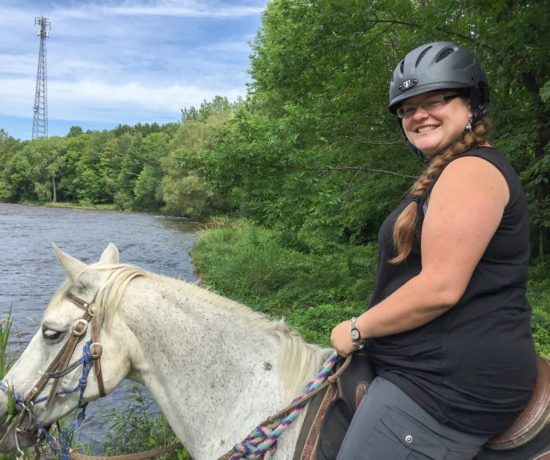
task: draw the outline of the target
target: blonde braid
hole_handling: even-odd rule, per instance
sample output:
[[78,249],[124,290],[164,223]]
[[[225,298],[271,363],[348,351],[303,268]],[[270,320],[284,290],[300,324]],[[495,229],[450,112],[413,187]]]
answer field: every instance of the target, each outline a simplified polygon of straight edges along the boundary
[[[460,138],[440,153],[433,157],[427,167],[411,188],[410,193],[419,199],[435,179],[444,166],[457,156],[481,145],[488,144],[491,124],[486,118],[476,123],[471,132],[467,132]],[[397,256],[390,260],[390,263],[397,264],[405,260],[411,252],[417,229],[418,201],[412,201],[401,213],[396,220],[393,231],[394,244],[397,250]]]

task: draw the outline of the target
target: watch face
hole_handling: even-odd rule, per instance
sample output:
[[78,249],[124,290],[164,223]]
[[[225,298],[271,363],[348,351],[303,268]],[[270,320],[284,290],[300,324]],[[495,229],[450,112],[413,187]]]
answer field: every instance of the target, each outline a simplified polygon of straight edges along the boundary
[[360,338],[360,334],[358,330],[359,329],[352,329],[351,332],[351,336],[352,340],[359,340]]

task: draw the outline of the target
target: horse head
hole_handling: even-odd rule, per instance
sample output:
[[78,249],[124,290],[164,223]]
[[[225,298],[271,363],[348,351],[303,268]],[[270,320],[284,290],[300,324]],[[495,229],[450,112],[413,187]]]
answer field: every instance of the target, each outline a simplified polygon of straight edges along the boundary
[[[0,451],[5,452],[15,450],[32,445],[52,424],[78,407],[83,408],[86,403],[112,391],[130,371],[130,357],[120,346],[121,336],[129,334],[123,325],[105,327],[105,298],[109,295],[102,290],[110,271],[105,269],[119,263],[119,252],[111,242],[102,254],[98,263],[90,266],[65,253],[53,244],[57,257],[69,277],[53,297],[43,316],[39,329],[17,361],[11,368],[0,385]],[[8,402],[16,400],[15,411]]]

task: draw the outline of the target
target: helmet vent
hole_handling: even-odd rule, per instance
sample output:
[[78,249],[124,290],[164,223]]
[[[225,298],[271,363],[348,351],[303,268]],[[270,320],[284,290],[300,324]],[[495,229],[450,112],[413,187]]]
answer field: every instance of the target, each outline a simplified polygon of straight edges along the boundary
[[425,48],[420,54],[417,59],[415,65],[415,67],[419,67],[418,66],[426,53],[433,47],[430,46],[426,48]]
[[404,58],[400,63],[400,72],[403,73],[404,71],[404,67],[405,63]]
[[437,57],[435,62],[439,62],[448,56],[454,53],[454,50],[451,48],[447,48],[441,52],[440,53]]

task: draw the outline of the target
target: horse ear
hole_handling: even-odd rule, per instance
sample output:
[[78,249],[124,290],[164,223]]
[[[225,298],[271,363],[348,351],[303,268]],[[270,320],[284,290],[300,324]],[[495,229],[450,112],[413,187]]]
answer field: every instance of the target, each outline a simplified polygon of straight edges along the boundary
[[111,242],[104,251],[101,256],[99,262],[109,264],[118,264],[119,262],[119,252],[116,246]]
[[64,252],[56,245],[52,242],[51,244],[55,251],[58,259],[69,277],[73,282],[77,282],[78,277],[83,271],[87,269],[87,265],[75,258],[69,255]]

